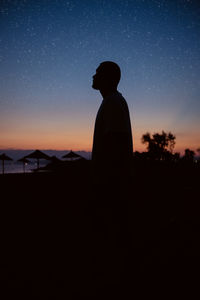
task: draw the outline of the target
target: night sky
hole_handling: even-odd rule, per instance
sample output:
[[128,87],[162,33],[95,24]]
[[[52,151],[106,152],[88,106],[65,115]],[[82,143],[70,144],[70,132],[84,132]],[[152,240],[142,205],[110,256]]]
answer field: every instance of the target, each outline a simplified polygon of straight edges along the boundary
[[34,149],[56,149],[91,150],[95,117],[102,98],[98,91],[92,89],[92,78],[99,63],[105,60],[115,61],[121,67],[122,77],[118,89],[126,99],[129,106],[133,132],[134,150],[141,151],[145,149],[141,142],[141,136],[148,131],[151,133],[165,131],[170,131],[176,135],[176,144],[175,151],[183,151],[186,147],[195,150],[200,146],[200,6],[200,1],[174,0],[163,1],[149,0],[76,0],[71,1],[57,0],[0,0],[0,148]]

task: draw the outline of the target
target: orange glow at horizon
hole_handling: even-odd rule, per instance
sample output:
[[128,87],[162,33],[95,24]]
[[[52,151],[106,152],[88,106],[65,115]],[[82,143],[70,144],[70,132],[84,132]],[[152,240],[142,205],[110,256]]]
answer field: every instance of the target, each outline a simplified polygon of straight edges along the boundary
[[11,135],[8,137],[2,137],[0,143],[0,148],[3,149],[11,148],[16,149],[43,149],[62,150],[69,149],[80,150],[91,151],[92,145],[91,139],[86,135],[78,135],[78,134],[74,136],[70,135],[55,135],[51,134],[41,135],[32,135],[30,140],[30,136],[29,138],[24,134],[19,136]]
[[[1,133],[0,148],[1,149],[43,149],[62,150],[71,149],[75,151],[92,151],[93,131],[90,132],[83,128],[79,132],[78,128],[70,134],[63,131],[58,133],[54,132],[32,132],[30,135],[30,132],[23,132],[16,134],[16,132],[12,133],[8,131],[4,131],[4,133]],[[176,135],[176,142],[174,152],[179,152],[184,155],[184,149],[188,148],[196,151],[200,144],[200,141],[195,134],[191,134],[190,137],[183,135]],[[133,130],[133,150],[141,152],[146,151],[146,145],[141,143],[141,138],[145,131],[135,133]]]
[[[67,113],[67,109],[58,112],[52,111],[41,112],[36,115],[32,112],[25,114],[23,112],[16,111],[9,115],[9,124],[6,119],[1,120],[3,125],[7,123],[7,128],[5,125],[1,127],[0,138],[0,149],[6,149],[10,148],[15,149],[43,149],[62,150],[71,149],[75,151],[79,150],[92,151],[93,135],[95,118],[99,102],[96,106],[92,112],[85,112],[75,107],[74,110]],[[146,151],[146,146],[141,143],[142,135],[147,132],[153,133],[157,132],[161,133],[163,129],[166,133],[170,131],[176,136],[176,142],[174,152],[179,152],[183,154],[185,149],[189,148],[194,151],[200,147],[200,140],[197,123],[195,123],[189,128],[188,123],[182,128],[176,127],[176,130],[174,130],[168,117],[168,115],[162,114],[162,118],[160,117],[156,119],[151,116],[141,115],[138,113],[134,113],[134,110],[130,109],[131,115],[135,116],[131,118],[133,138],[133,150],[141,152]]]

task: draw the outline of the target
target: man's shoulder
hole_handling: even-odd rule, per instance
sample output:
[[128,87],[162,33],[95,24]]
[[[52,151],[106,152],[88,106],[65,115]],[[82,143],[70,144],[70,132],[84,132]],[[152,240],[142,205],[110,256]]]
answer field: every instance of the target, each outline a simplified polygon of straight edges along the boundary
[[122,94],[117,91],[117,92],[114,93],[109,96],[105,99],[105,104],[112,105],[117,105],[121,103],[126,103],[126,101],[124,97],[123,98]]
[[105,99],[109,100],[113,100],[118,99],[125,100],[121,93],[117,91],[116,91],[110,95]]
[[110,96],[111,97],[107,99],[106,104],[108,108],[109,110],[109,108],[113,110],[120,111],[127,110],[128,106],[127,107],[127,103],[125,99],[122,95],[121,93],[117,92],[116,93]]

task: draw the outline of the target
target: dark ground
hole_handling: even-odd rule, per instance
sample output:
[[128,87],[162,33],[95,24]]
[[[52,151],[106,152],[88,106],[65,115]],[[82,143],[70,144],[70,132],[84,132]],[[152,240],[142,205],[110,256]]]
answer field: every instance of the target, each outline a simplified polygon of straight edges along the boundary
[[[24,298],[29,299],[143,299],[152,297],[158,299],[178,299],[184,296],[193,299],[192,293],[196,294],[196,299],[199,295],[200,251],[200,209],[199,185],[200,173],[199,168],[192,166],[173,166],[156,164],[136,163],[134,167],[134,174],[130,189],[129,196],[122,199],[115,205],[115,200],[108,207],[106,199],[100,201],[102,194],[100,190],[96,191],[92,186],[88,162],[83,165],[70,167],[66,172],[54,173],[19,174],[0,175],[0,186],[1,196],[0,205],[1,225],[0,278],[2,299]],[[111,214],[113,206],[115,208],[113,218]]]

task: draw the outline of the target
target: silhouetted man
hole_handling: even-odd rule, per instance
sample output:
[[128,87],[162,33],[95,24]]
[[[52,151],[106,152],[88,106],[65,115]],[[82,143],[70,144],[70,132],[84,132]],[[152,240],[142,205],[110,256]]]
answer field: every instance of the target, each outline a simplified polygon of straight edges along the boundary
[[96,117],[93,142],[92,157],[93,169],[94,171],[93,176],[97,184],[106,184],[110,185],[112,183],[117,184],[127,180],[130,175],[131,163],[133,151],[131,125],[128,107],[126,101],[123,97],[122,94],[117,91],[117,87],[120,80],[121,74],[120,68],[116,63],[109,61],[105,61],[100,64],[96,71],[96,73],[93,77],[93,83],[92,87],[97,90],[99,90],[103,98],[102,102]]
[[107,61],[100,64],[96,71],[96,73],[93,77],[93,88],[100,91],[103,100],[97,114],[96,119],[94,133],[92,154],[93,178],[93,193],[91,205],[92,211],[92,218],[93,227],[95,231],[99,230],[104,232],[104,236],[110,237],[110,232],[113,237],[117,234],[119,244],[123,246],[129,242],[128,224],[129,198],[132,156],[133,154],[131,125],[128,107],[126,102],[122,95],[117,91],[117,87],[120,80],[121,74],[119,66],[113,62]]

